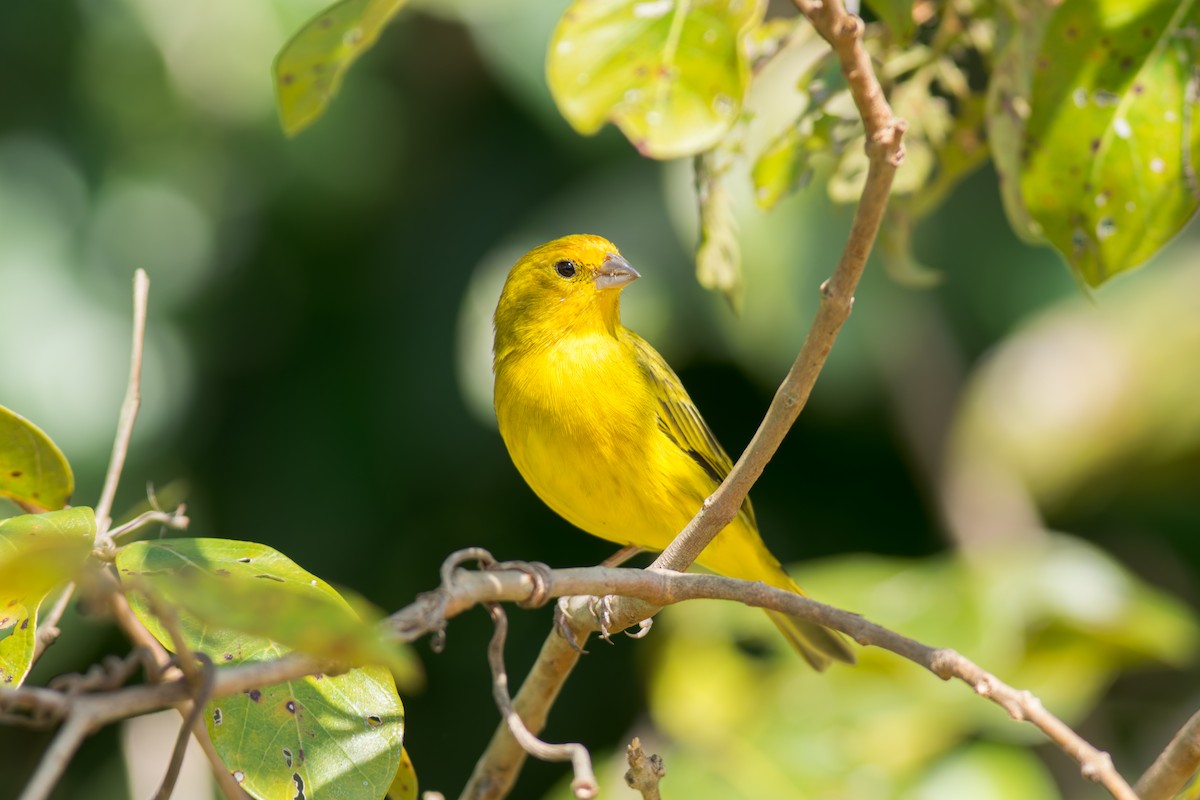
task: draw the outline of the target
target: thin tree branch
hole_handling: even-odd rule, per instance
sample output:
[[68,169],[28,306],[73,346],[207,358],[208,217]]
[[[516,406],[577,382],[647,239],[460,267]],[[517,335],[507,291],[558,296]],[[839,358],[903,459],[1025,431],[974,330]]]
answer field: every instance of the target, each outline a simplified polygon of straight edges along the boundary
[[[149,283],[146,273],[139,268],[134,275],[133,304],[134,308],[129,382],[119,417],[117,433],[104,485],[94,513],[97,529],[95,544],[99,550],[111,549],[111,539],[108,532],[111,521],[111,511],[140,403],[140,389]],[[56,641],[60,632],[57,626],[70,602],[76,586],[73,582],[66,587],[56,603],[40,622],[36,634],[35,650],[32,663],[36,663],[48,647]]]
[[[1113,766],[1110,756],[1089,744],[1045,708],[1031,692],[1016,690],[957,652],[944,648],[933,648],[872,623],[858,615],[756,582],[752,583],[713,575],[698,575],[656,570],[633,570],[592,567],[551,571],[540,576],[541,586],[525,571],[472,573],[458,570],[449,583],[393,616],[390,621],[403,640],[419,630],[433,631],[444,625],[438,614],[454,615],[475,602],[526,601],[535,591],[550,597],[611,594],[659,606],[700,598],[731,600],[800,617],[851,636],[859,645],[880,647],[916,663],[945,680],[958,678],[982,696],[1002,707],[1014,720],[1029,722],[1043,731],[1047,737],[1079,764],[1083,776],[1104,786],[1117,800],[1137,800],[1137,796]],[[466,793],[491,789],[495,781],[477,780],[478,776],[510,776],[497,761],[485,773],[478,762]],[[561,650],[570,648],[560,637],[552,637],[545,645],[558,638]]]
[[190,519],[185,514],[186,506],[182,504],[172,512],[166,512],[159,510],[151,510],[144,512],[133,519],[117,527],[110,529],[109,538],[115,541],[138,530],[145,525],[156,522],[173,529],[180,530],[186,529],[190,523]]
[[550,761],[572,761],[574,772],[572,790],[575,797],[581,800],[589,800],[597,795],[598,789],[590,757],[585,747],[579,743],[550,744],[540,739],[529,731],[514,707],[508,689],[508,682],[503,653],[507,630],[507,618],[501,605],[497,603],[488,603],[486,607],[493,621],[494,631],[488,650],[488,659],[492,674],[494,699],[504,721],[525,752],[541,760]]
[[149,279],[144,270],[138,269],[134,277],[134,304],[130,375],[125,398],[121,409],[115,441],[105,481],[95,512],[97,531],[97,546],[110,542],[109,531],[112,508],[141,401],[141,377],[149,285]]
[[189,657],[194,659],[193,664],[200,663],[196,673],[190,674],[185,670],[185,676],[189,681],[195,694],[191,702],[191,706],[185,714],[167,770],[162,782],[153,800],[169,800],[181,769],[193,728],[198,724],[200,717],[212,691],[215,667],[210,658],[202,653]]
[[[453,571],[450,581],[391,616],[385,623],[394,639],[404,642],[444,629],[447,620],[480,603],[527,602],[529,598],[613,594],[660,606],[701,598],[727,600],[796,616],[845,633],[864,646],[877,646],[914,662],[943,679],[957,678],[1019,720],[1031,723],[1080,764],[1082,775],[1101,784],[1118,800],[1137,800],[1137,796],[1114,769],[1108,754],[1093,747],[1043,707],[1033,694],[1015,689],[953,650],[930,647],[848,612],[796,594],[750,582],[714,575],[599,567],[545,570],[525,566],[497,571]],[[77,737],[119,719],[175,705],[190,699],[194,690],[183,676],[160,683],[134,686],[96,694],[70,694],[38,687],[0,688],[0,712],[22,711],[50,719],[66,719],[71,732],[53,749],[55,759],[78,745]],[[220,697],[321,672],[326,666],[312,657],[293,653],[276,660],[216,669],[211,697]],[[557,636],[565,655],[578,659],[578,653]],[[530,720],[514,702],[513,709],[531,730]],[[487,788],[486,779],[476,785]]]
[[220,757],[213,744],[203,721],[197,720],[192,729],[192,736],[199,744],[210,762],[211,771],[214,779],[226,800],[245,800],[249,797],[237,782]]
[[18,800],[44,800],[49,796],[60,777],[84,738],[91,732],[90,721],[82,715],[72,714],[57,734],[41,760],[36,771],[21,794]]
[[624,777],[627,785],[641,794],[644,800],[661,800],[659,785],[666,773],[663,759],[657,754],[647,755],[641,746],[639,738],[635,737],[627,748],[627,761],[630,767]]
[[1134,789],[1143,800],[1168,800],[1178,794],[1200,766],[1200,711],[1197,711],[1174,736],[1163,751],[1137,782]]
[[31,665],[36,664],[42,655],[58,638],[61,634],[58,624],[69,605],[75,589],[75,583],[71,582],[64,587],[53,606],[39,622],[36,633],[34,653],[32,657]]
[[[707,545],[732,519],[804,406],[844,321],[849,317],[855,292],[884,216],[894,176],[904,156],[902,140],[907,124],[895,117],[875,75],[871,60],[861,41],[864,28],[861,19],[846,12],[842,0],[795,0],[798,8],[829,43],[837,55],[855,103],[864,122],[869,163],[868,174],[843,253],[832,277],[821,286],[821,303],[797,358],[778,391],[752,441],[716,492],[707,499],[697,514],[651,565],[656,568],[682,570],[691,565]],[[498,800],[508,794],[525,757],[501,724],[481,757],[460,800]],[[516,702],[531,715],[525,719],[535,733],[541,730],[531,719],[544,719],[577,659],[563,657],[560,647],[552,643],[558,635],[557,627],[549,636],[542,650],[563,672],[553,672],[553,665],[539,658],[531,675],[538,675],[539,685],[519,690]],[[623,604],[614,610],[614,630],[653,615],[653,609]],[[478,775],[506,776],[504,782],[476,783]]]

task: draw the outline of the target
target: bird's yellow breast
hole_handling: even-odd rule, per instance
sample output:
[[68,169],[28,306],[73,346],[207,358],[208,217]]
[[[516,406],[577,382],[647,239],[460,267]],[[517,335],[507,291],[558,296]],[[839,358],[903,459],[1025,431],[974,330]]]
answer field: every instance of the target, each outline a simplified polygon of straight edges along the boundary
[[500,431],[517,469],[540,498],[571,523],[601,538],[652,548],[664,548],[707,494],[698,490],[693,498],[680,498],[680,488],[689,482],[678,473],[695,465],[676,464],[679,454],[658,429],[653,388],[629,341],[602,331],[592,335],[574,336],[555,347],[511,355],[496,362],[495,404]]

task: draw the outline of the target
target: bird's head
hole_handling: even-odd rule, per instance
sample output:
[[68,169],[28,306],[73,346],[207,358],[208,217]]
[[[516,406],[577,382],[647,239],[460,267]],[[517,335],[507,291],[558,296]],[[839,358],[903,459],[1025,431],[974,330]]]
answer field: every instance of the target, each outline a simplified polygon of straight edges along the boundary
[[530,251],[517,261],[508,275],[495,312],[495,351],[498,356],[510,350],[551,345],[571,331],[583,333],[606,331],[614,336],[619,322],[619,290],[641,276],[620,254],[615,245],[602,237],[591,235],[571,235],[551,241]]

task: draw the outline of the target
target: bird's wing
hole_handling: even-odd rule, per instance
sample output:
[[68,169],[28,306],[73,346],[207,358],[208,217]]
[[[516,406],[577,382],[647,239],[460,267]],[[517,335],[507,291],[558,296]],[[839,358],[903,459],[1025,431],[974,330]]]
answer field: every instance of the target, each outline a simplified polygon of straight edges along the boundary
[[[683,452],[700,466],[712,481],[710,493],[720,485],[732,468],[732,461],[721,446],[687,393],[680,380],[663,357],[638,335],[628,332],[637,350],[639,361],[654,385],[658,406],[656,410],[658,428]],[[748,496],[743,502],[740,513],[744,514],[752,527],[758,529],[752,506]]]

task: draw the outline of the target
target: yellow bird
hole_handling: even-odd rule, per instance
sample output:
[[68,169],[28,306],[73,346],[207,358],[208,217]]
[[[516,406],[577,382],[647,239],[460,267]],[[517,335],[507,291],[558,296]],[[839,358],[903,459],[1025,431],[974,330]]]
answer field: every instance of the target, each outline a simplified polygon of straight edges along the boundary
[[[500,433],[519,472],[538,496],[559,515],[586,532],[620,544],[655,550],[665,548],[727,475],[732,464],[670,366],[646,341],[619,323],[620,290],[641,276],[606,238],[574,234],[552,241],[526,253],[509,272],[494,315],[494,400]],[[718,573],[803,594],[763,543],[748,498],[735,518],[703,552],[697,563]],[[824,669],[832,658],[853,664],[854,656],[840,636],[811,622],[768,611],[772,620],[813,668]]]

